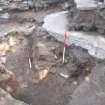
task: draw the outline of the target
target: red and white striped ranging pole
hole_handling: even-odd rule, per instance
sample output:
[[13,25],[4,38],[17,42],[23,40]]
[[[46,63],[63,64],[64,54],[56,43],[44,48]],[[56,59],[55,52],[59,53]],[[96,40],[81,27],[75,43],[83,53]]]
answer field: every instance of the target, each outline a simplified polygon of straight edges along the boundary
[[64,35],[64,43],[63,56],[63,64],[65,61],[65,54],[67,46],[67,32],[65,32]]

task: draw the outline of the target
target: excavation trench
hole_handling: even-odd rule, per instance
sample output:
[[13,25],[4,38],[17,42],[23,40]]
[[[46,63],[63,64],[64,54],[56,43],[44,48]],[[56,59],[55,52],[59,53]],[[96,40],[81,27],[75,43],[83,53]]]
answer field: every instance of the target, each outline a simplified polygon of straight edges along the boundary
[[[97,60],[96,60],[89,55],[87,51],[79,47],[73,46],[73,45],[67,48],[66,56],[66,60],[65,64],[62,64],[62,57],[63,43],[59,42],[53,37],[49,35],[45,30],[45,35],[44,32],[40,31],[38,35],[36,35],[37,33],[35,30],[33,33],[27,36],[26,37],[23,33],[13,32],[7,35],[9,36],[4,38],[0,44],[1,46],[5,45],[6,47],[5,52],[6,62],[1,62],[4,63],[6,68],[11,72],[13,73],[14,77],[10,80],[6,79],[5,81],[1,82],[1,87],[12,94],[12,96],[18,100],[24,101],[26,103],[34,105],[36,104],[41,105],[45,104],[46,105],[62,105],[67,104],[70,98],[70,96],[78,85],[82,82],[81,81],[85,79],[85,77],[89,75],[93,66],[96,64]],[[29,55],[27,54],[30,54],[32,62],[32,69],[30,69],[29,60]],[[12,43],[8,44],[10,40],[11,42]],[[1,49],[1,54],[3,54],[2,50]],[[5,87],[10,87],[8,91],[8,88]],[[6,43],[1,43],[4,42]]]
[[[65,64],[62,64],[62,57],[63,43],[57,41],[54,37],[50,36],[47,32],[43,35],[41,31],[40,36],[35,37],[36,33],[35,31],[31,36],[27,36],[23,38],[23,43],[26,43],[22,47],[22,43],[21,45],[16,51],[12,53],[10,52],[8,53],[7,58],[6,67],[14,73],[18,82],[19,86],[11,93],[13,97],[26,103],[33,105],[37,104],[40,105],[63,105],[68,103],[74,90],[78,87],[81,82],[86,79],[87,76],[91,73],[91,69],[97,64],[98,60],[90,56],[87,51],[79,47],[74,46],[76,45],[71,45],[71,46],[67,48]],[[32,69],[30,69],[29,63],[26,51],[29,51],[32,57]]]
[[[0,74],[0,92],[1,92],[1,88],[10,94],[14,98],[18,100],[23,101],[29,105],[81,105],[81,103],[87,104],[92,102],[97,104],[102,97],[102,101],[105,99],[101,96],[105,96],[101,90],[102,87],[104,91],[105,83],[104,84],[105,77],[104,73],[105,51],[105,39],[102,35],[91,32],[82,32],[88,28],[83,26],[75,27],[80,32],[74,31],[67,31],[68,27],[72,24],[67,20],[72,20],[69,16],[67,19],[68,13],[70,16],[70,11],[62,11],[61,7],[56,6],[52,7],[50,10],[48,6],[46,11],[42,10],[37,12],[31,10],[22,12],[17,11],[17,9],[12,11],[10,9],[7,14],[0,15]],[[96,1],[92,0],[79,0],[75,0],[78,10],[87,10],[83,12],[83,18],[87,16],[86,21],[88,17],[90,18],[92,12],[89,12],[90,15],[88,16],[86,11],[97,7]],[[65,64],[62,63],[62,59],[64,44],[64,33],[67,32],[67,45],[65,56]],[[71,8],[71,12],[73,12],[72,9],[76,9],[74,4],[74,7],[70,7],[67,9]],[[92,84],[93,80],[97,83],[97,86]],[[93,31],[97,31],[97,27],[93,27]],[[1,93],[0,94],[0,105],[2,100],[6,101],[1,98]],[[93,100],[87,102],[88,98]],[[86,16],[84,16],[84,12],[86,12]],[[13,104],[9,103],[12,105],[16,102],[13,101]],[[95,67],[96,70],[92,69]],[[100,81],[100,76],[102,81]],[[97,88],[98,85],[101,86]],[[6,103],[2,105],[7,105]],[[82,18],[82,11],[81,16]],[[97,99],[96,94],[98,97]],[[69,3],[72,4],[72,2]],[[98,23],[103,21],[103,20]]]
[[[13,29],[12,32],[9,31],[9,34],[3,38],[0,39],[2,39],[0,43],[0,57],[1,61],[0,64],[5,66],[5,68],[9,71],[13,73],[12,77],[1,82],[1,87],[7,91],[15,98],[31,105],[66,105],[70,102],[72,94],[77,87],[83,82],[81,81],[88,81],[88,75],[90,75],[92,68],[102,61],[102,60],[96,58],[91,56],[86,49],[80,47],[73,44],[67,47],[66,52],[65,58],[65,62],[66,63],[62,64],[62,56],[63,46],[64,48],[62,41],[56,40],[58,39],[51,34],[50,34],[37,24],[38,27],[33,26],[33,24],[26,23],[24,24],[24,21],[23,24],[19,24],[15,23],[15,25],[11,24],[3,25],[2,30],[4,26],[7,30],[6,32],[8,32],[8,25],[10,30]],[[30,58],[32,66],[31,70],[30,68],[29,59]],[[18,26],[15,28],[11,28],[10,26],[16,26],[14,25]],[[2,31],[2,36],[6,33]],[[30,27],[23,27],[25,26],[29,26]],[[4,59],[3,57],[5,57],[5,61]],[[16,30],[19,29],[20,31]]]

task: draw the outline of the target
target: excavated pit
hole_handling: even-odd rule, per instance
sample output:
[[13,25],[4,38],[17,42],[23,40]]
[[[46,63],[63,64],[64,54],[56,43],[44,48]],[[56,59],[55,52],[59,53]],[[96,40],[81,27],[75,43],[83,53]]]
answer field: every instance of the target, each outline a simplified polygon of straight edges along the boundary
[[[48,11],[42,15],[42,12],[37,13],[37,17],[34,18],[35,14],[35,13],[29,11],[29,12],[15,14],[15,16],[20,16],[16,18],[18,22],[14,23],[15,22],[11,20],[12,24],[10,23],[6,24],[6,25],[2,26],[2,30],[5,26],[8,28],[7,26],[9,26],[10,27],[9,31],[12,27],[18,26],[17,29],[16,28],[12,28],[13,29],[10,33],[10,31],[6,34],[8,36],[5,36],[1,37],[0,46],[0,63],[1,65],[0,70],[4,66],[4,70],[12,72],[10,74],[6,71],[7,78],[2,80],[1,78],[0,81],[0,88],[6,89],[4,90],[8,92],[16,99],[22,101],[30,105],[66,105],[70,102],[71,98],[72,95],[75,89],[84,81],[88,81],[88,77],[90,74],[94,66],[104,61],[105,60],[100,60],[90,56],[87,50],[82,48],[78,46],[72,45],[67,47],[66,54],[65,62],[66,63],[62,64],[62,59],[63,43],[60,42],[52,36],[47,32],[41,28],[42,21],[43,17],[44,16],[51,12],[56,10],[50,10],[50,12]],[[29,58],[31,59],[32,67],[30,70]],[[22,29],[18,27],[24,26],[24,24],[29,27],[22,28]],[[5,72],[1,71],[0,75],[5,74]],[[1,35],[5,35],[3,31]],[[29,16],[27,19],[24,17]],[[35,23],[33,25],[33,19]],[[19,29],[20,29],[20,31],[16,30]]]
[[[66,59],[66,60],[65,64],[62,64],[62,56],[63,44],[59,42],[54,38],[47,33],[46,31],[44,35],[43,36],[43,32],[39,32],[39,33],[40,34],[36,35],[37,32],[32,32],[34,33],[29,36],[25,36],[21,34],[11,33],[10,36],[13,35],[19,44],[21,43],[21,46],[18,45],[15,49],[14,52],[8,52],[6,56],[6,67],[15,74],[18,85],[15,86],[17,87],[12,93],[11,91],[12,96],[18,100],[24,101],[26,103],[33,105],[37,104],[40,105],[63,105],[68,103],[71,98],[71,95],[81,82],[87,78],[84,77],[86,77],[90,74],[91,70],[96,64],[98,61],[94,58],[89,55],[87,51],[79,47],[77,47],[73,45],[67,48]],[[31,52],[32,58],[32,63],[33,67],[31,71],[30,69],[28,59],[28,51]],[[12,80],[11,83],[12,85]]]

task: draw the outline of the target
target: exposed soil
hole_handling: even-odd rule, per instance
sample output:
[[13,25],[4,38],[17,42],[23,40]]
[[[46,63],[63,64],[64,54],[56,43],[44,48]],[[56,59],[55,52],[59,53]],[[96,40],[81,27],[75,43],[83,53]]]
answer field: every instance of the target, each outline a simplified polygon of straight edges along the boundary
[[[40,28],[43,22],[43,17],[49,13],[57,11],[56,12],[60,10],[61,9],[55,9],[57,8],[42,12],[44,11],[34,13],[34,11],[20,12],[12,14],[12,19],[9,21],[7,21],[8,25],[15,22],[23,24],[21,22],[25,23],[26,22],[35,23],[36,28],[32,34],[27,36],[26,36],[22,33],[11,33],[7,36],[13,36],[16,40],[16,44],[11,48],[12,50],[6,52],[6,61],[4,64],[7,69],[14,73],[14,74],[19,85],[15,85],[18,87],[11,94],[13,95],[12,96],[19,100],[21,100],[31,105],[67,105],[69,101],[70,103],[72,93],[86,77],[90,74],[92,69],[97,63],[101,62],[101,60],[98,60],[90,56],[87,51],[79,47],[73,45],[67,48],[65,64],[62,64],[62,56],[63,44],[59,42],[47,33],[47,32],[40,30]],[[29,54],[31,61],[32,65],[32,69],[30,69],[29,62]],[[0,23],[2,24],[6,23],[4,22],[5,23]]]

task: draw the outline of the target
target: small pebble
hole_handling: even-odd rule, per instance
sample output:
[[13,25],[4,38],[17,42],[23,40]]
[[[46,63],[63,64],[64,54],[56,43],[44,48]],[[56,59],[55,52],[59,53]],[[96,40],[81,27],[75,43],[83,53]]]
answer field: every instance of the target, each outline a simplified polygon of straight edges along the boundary
[[91,79],[87,76],[86,75],[85,80],[89,82],[90,80]]
[[79,83],[76,81],[74,81],[73,84],[76,85]]

